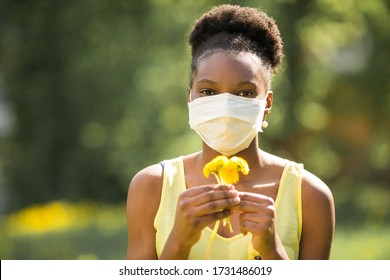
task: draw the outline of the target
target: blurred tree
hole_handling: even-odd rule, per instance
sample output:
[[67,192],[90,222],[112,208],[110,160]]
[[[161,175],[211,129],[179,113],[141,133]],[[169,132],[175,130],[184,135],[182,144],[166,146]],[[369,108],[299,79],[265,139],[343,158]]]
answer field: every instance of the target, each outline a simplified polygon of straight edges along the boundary
[[150,10],[149,3],[144,1],[117,1],[113,3],[105,1],[70,1],[58,3],[42,1],[3,1],[1,11],[2,24],[1,35],[3,39],[1,51],[6,93],[16,115],[16,125],[5,150],[5,164],[8,184],[12,192],[12,207],[20,207],[27,204],[41,202],[62,197],[74,199],[84,198],[112,200],[123,199],[125,189],[115,166],[109,160],[112,144],[112,136],[113,125],[123,118],[129,100],[136,102],[139,95],[133,96],[134,73],[143,57],[141,45],[145,36],[141,31],[147,23],[143,18],[148,16]]

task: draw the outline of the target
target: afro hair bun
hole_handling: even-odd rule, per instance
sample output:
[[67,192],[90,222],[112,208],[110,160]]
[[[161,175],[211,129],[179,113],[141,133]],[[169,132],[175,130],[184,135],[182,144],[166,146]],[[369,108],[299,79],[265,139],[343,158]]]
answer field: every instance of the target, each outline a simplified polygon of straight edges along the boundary
[[230,37],[244,38],[250,42],[251,50],[267,63],[274,73],[281,62],[283,55],[282,53],[283,45],[279,30],[274,20],[262,11],[254,8],[237,6],[238,5],[220,5],[203,14],[195,23],[192,29],[189,40],[192,50],[192,57],[198,57],[203,53],[212,48],[211,46],[207,47],[207,42],[217,35],[226,34]]

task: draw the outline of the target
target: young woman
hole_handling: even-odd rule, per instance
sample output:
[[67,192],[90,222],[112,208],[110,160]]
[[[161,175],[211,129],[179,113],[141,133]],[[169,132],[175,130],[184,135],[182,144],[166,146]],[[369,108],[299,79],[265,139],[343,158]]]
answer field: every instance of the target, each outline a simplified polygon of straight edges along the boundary
[[[258,148],[258,133],[267,126],[266,117],[271,111],[273,99],[271,88],[271,79],[282,59],[282,42],[279,31],[274,21],[262,11],[252,8],[228,5],[221,5],[204,14],[195,24],[190,36],[192,51],[191,79],[188,92],[189,124],[203,140],[203,149],[199,152],[169,160],[148,167],[138,173],[130,183],[127,205],[128,239],[127,259],[203,259],[207,256],[211,259],[329,259],[335,224],[333,197],[328,187],[317,177],[303,169],[303,165],[272,155]],[[221,185],[212,177],[206,178],[202,172],[204,165],[220,154],[228,156],[239,156],[248,162],[250,172],[233,185]],[[216,222],[229,216],[233,230],[221,224],[213,241],[209,242]]]

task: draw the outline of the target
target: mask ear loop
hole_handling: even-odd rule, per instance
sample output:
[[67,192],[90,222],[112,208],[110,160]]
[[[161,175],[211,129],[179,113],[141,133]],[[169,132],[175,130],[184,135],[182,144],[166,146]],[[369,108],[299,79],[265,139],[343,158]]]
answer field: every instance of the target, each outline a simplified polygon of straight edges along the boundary
[[189,89],[188,98],[187,99],[188,103],[192,102],[192,91],[193,90]]

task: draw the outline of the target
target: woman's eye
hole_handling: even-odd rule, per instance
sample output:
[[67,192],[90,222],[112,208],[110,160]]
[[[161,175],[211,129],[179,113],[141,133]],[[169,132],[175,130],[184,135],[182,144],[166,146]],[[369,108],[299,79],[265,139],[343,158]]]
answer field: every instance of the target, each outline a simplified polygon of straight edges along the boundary
[[201,90],[200,93],[204,95],[214,95],[215,93],[211,90],[205,89],[207,90]]
[[249,91],[239,91],[237,95],[245,97],[250,97],[254,95],[253,92]]

